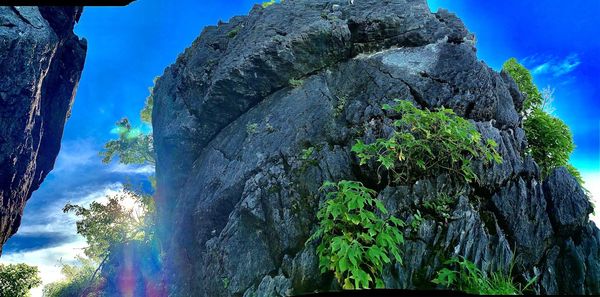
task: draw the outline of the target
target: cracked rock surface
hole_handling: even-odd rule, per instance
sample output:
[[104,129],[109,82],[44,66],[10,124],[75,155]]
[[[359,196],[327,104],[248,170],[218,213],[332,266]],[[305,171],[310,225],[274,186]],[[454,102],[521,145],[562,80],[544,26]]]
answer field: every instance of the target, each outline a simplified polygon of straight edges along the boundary
[[[524,99],[509,75],[496,72],[477,59],[473,36],[455,15],[444,10],[431,14],[425,0],[376,0],[336,1],[294,0],[264,8],[256,5],[248,16],[234,17],[228,22],[205,28],[199,38],[166,70],[154,88],[153,130],[157,155],[157,206],[161,229],[159,233],[165,250],[166,278],[173,296],[283,296],[338,288],[331,274],[320,274],[314,245],[304,243],[316,226],[316,212],[325,195],[318,190],[324,181],[357,180],[376,190],[388,208],[406,221],[427,201],[437,198],[440,191],[458,193],[445,220],[431,211],[417,231],[405,234],[404,265],[394,264],[384,268],[386,288],[433,289],[431,280],[446,258],[463,255],[488,272],[507,268],[515,258],[514,274],[520,281],[539,273],[536,293],[600,293],[600,233],[588,218],[591,208],[583,191],[565,170],[559,169],[543,182],[536,162],[523,154],[526,143],[520,115]],[[378,185],[376,168],[360,165],[350,149],[356,138],[368,143],[389,134],[394,115],[380,108],[396,99],[410,100],[421,108],[448,107],[474,123],[483,137],[495,139],[504,162],[489,167],[473,162],[482,183],[454,188],[445,182],[446,176],[402,186]],[[303,158],[302,150],[313,146],[314,152],[309,159]]]
[[0,197],[0,253],[3,244],[17,231],[26,202],[52,169],[59,150],[65,122],[69,115],[85,59],[87,44],[85,40],[80,40],[72,31],[82,11],[82,7],[15,7],[1,6],[0,11],[0,129]]

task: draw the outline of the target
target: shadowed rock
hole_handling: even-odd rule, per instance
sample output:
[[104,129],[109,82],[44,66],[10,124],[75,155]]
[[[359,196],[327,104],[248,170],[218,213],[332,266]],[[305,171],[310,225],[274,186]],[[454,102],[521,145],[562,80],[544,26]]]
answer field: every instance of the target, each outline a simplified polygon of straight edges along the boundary
[[87,47],[85,40],[81,40],[71,32],[83,9],[78,7],[0,7],[0,187],[0,253],[2,246],[18,229],[25,204],[53,167],[55,159],[59,151],[64,125],[69,114],[83,66]]

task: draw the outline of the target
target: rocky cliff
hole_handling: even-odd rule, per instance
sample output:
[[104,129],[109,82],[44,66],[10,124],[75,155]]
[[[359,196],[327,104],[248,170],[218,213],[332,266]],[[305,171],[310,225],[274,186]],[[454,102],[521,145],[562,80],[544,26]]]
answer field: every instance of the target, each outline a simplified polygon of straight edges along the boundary
[[[154,88],[153,126],[157,156],[157,200],[168,282],[175,296],[281,296],[331,289],[337,286],[331,274],[320,274],[314,244],[304,245],[316,225],[316,211],[325,198],[319,188],[325,180],[359,180],[375,190],[388,208],[407,221],[425,202],[435,200],[442,191],[452,191],[443,176],[406,185],[378,184],[376,168],[361,166],[350,148],[358,138],[368,143],[390,132],[393,115],[380,107],[398,98],[411,101],[421,108],[448,107],[473,122],[484,137],[496,140],[504,163],[491,166],[474,163],[482,183],[467,185],[450,205],[449,217],[442,219],[429,212],[417,231],[406,235],[406,243],[402,246],[405,262],[384,268],[387,288],[428,288],[443,260],[455,255],[462,255],[487,271],[507,268],[514,258],[513,275],[522,280],[539,274],[535,289],[539,293],[600,294],[600,230],[587,218],[592,209],[582,189],[564,169],[558,169],[542,182],[537,164],[523,153],[526,143],[520,115],[524,98],[509,75],[493,71],[476,57],[474,38],[455,15],[444,10],[431,14],[425,0],[365,0],[345,1],[290,0],[267,7],[255,6],[248,16],[234,17],[228,22],[205,28],[199,38],[164,73]],[[308,161],[302,153],[306,148],[315,148]]]
[[25,204],[53,167],[55,159],[59,151],[64,126],[69,114],[83,66],[86,52],[86,41],[75,36],[72,30],[82,11],[80,7],[0,7],[0,132],[0,198],[2,202],[0,206],[0,253],[2,246],[18,229]]

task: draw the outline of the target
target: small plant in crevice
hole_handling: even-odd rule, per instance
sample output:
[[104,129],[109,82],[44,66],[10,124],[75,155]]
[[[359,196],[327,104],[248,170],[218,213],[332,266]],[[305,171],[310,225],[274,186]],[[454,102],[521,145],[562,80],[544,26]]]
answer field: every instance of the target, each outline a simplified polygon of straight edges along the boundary
[[289,80],[290,87],[291,86],[293,87],[291,88],[296,88],[300,86],[304,83],[304,80],[300,79],[293,79],[293,78]]
[[524,287],[514,281],[511,275],[512,271],[512,264],[507,274],[501,271],[489,273],[482,272],[474,263],[462,257],[458,258],[455,257],[443,263],[448,266],[454,266],[458,270],[454,270],[447,268],[443,268],[439,270],[436,277],[432,282],[436,284],[455,289],[471,294],[492,295],[521,295],[537,280],[537,276],[530,279]]
[[281,0],[278,2],[275,0],[271,0],[269,1],[264,2],[260,5],[264,8],[266,8],[274,4],[279,3],[283,3],[284,1],[285,0]]
[[246,126],[246,131],[248,135],[252,135],[258,132],[258,124],[254,123],[248,123]]
[[223,280],[222,281],[224,289],[227,289],[229,286],[230,281],[229,278],[225,277],[221,279]]
[[458,116],[450,109],[440,108],[436,111],[422,110],[414,106],[411,102],[403,100],[396,100],[396,105],[392,106],[387,104],[383,106],[383,110],[392,110],[400,114],[401,118],[393,122],[394,133],[387,139],[381,138],[370,144],[366,144],[359,140],[352,148],[360,160],[360,166],[374,159],[379,164],[378,171],[383,168],[391,174],[391,181],[395,183],[408,183],[421,178],[428,178],[437,176],[441,174],[450,174],[455,176],[457,182],[471,182],[479,180],[471,165],[473,159],[482,159],[486,165],[492,162],[502,163],[502,158],[496,150],[497,144],[493,139],[482,140],[482,136],[471,122]]
[[338,117],[338,116],[342,115],[342,113],[346,105],[348,100],[347,96],[340,96],[342,97],[337,97],[338,99],[338,101],[335,107],[334,116]]
[[321,190],[331,189],[326,195],[327,199],[321,206],[317,214],[319,225],[317,229],[307,241],[307,244],[315,240],[320,239],[317,249],[317,254],[319,258],[319,266],[323,274],[329,271],[334,273],[335,277],[344,289],[383,288],[384,284],[382,278],[383,266],[390,263],[394,260],[402,264],[399,246],[404,243],[404,238],[399,228],[405,227],[405,222],[393,216],[384,217],[388,212],[382,202],[375,197],[376,191],[367,188],[360,182],[344,180],[336,183],[325,182]]
[[312,146],[302,150],[301,157],[301,159],[306,161],[310,159],[315,151],[315,148]]
[[444,192],[440,192],[436,198],[431,200],[425,201],[423,203],[423,208],[433,215],[442,219],[447,223],[450,218],[451,206],[457,201],[454,197]]
[[234,38],[238,34],[241,29],[241,26],[238,26],[236,27],[227,33],[227,36],[230,38]]

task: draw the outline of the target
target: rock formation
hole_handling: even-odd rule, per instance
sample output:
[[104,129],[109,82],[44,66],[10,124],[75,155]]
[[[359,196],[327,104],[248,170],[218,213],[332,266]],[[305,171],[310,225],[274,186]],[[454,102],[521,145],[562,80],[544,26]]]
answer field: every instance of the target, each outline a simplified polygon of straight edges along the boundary
[[47,175],[52,169],[59,150],[64,126],[69,114],[83,66],[87,47],[85,40],[80,40],[72,31],[82,12],[81,7],[0,7],[0,78],[0,146],[0,198],[2,202],[0,206],[0,253],[2,246],[18,229],[25,204]]
[[[174,296],[283,296],[336,288],[332,274],[320,274],[314,244],[304,245],[316,225],[316,210],[325,197],[318,189],[324,181],[358,180],[376,190],[389,209],[408,221],[424,202],[436,198],[439,191],[450,191],[444,176],[403,186],[378,185],[375,167],[361,166],[350,149],[357,138],[369,143],[390,133],[392,114],[380,108],[397,98],[411,101],[421,108],[449,107],[462,117],[472,120],[484,137],[495,139],[504,162],[488,167],[477,161],[474,165],[482,179],[480,184],[472,184],[452,203],[449,220],[438,220],[430,213],[415,234],[405,234],[407,241],[402,247],[406,262],[385,267],[386,288],[433,289],[432,281],[443,260],[454,255],[464,256],[486,271],[504,269],[515,259],[514,275],[522,280],[540,274],[534,289],[539,293],[600,294],[600,230],[587,218],[592,209],[581,187],[564,169],[558,169],[542,182],[537,164],[523,153],[526,143],[520,115],[524,98],[508,74],[495,72],[476,57],[474,38],[455,15],[444,10],[431,14],[425,0],[333,0],[291,0],[264,8],[257,4],[247,16],[235,17],[228,22],[205,28],[199,38],[166,70],[154,88],[153,126],[157,156],[157,200],[168,283]],[[302,157],[303,148],[316,148],[309,161]]]

